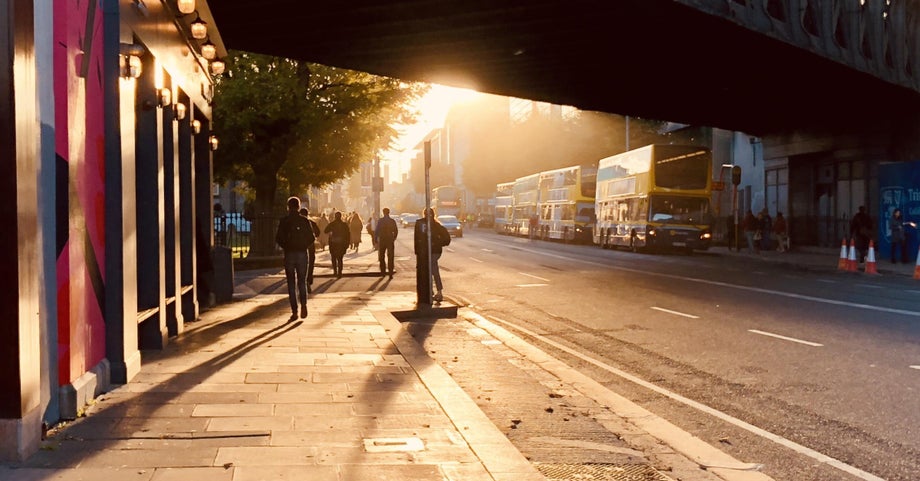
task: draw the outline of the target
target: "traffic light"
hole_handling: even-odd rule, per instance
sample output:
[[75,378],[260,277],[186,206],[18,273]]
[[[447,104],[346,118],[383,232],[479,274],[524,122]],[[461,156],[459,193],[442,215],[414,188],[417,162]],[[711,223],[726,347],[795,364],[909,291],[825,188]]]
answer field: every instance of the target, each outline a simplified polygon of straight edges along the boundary
[[736,186],[740,185],[741,179],[741,166],[736,165],[731,168],[731,174],[732,184]]

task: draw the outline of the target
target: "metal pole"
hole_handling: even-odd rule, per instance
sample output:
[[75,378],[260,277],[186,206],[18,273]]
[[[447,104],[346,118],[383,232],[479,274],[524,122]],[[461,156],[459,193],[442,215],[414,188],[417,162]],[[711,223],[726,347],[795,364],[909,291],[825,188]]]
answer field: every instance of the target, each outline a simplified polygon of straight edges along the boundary
[[417,304],[432,305],[431,272],[431,216],[427,214],[431,203],[430,178],[431,154],[431,144],[429,140],[424,143],[425,181],[425,206],[423,211],[425,214],[425,259],[426,265],[419,265],[417,271]]

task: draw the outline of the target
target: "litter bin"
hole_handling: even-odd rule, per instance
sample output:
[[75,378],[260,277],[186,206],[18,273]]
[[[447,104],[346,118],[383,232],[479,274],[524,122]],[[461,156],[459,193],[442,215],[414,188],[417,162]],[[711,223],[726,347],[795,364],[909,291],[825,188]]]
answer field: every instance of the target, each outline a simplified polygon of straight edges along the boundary
[[214,246],[211,251],[214,269],[214,280],[212,288],[215,297],[215,301],[219,303],[232,301],[234,286],[234,274],[232,256],[232,252],[230,248],[225,246]]

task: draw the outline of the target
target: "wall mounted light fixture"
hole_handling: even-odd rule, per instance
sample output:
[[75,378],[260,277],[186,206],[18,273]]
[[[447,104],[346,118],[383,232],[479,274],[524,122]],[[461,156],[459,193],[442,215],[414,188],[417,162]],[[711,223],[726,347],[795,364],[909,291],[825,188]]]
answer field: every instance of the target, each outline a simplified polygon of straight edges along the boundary
[[208,37],[207,28],[207,23],[204,21],[196,14],[196,19],[190,23],[190,30],[192,37],[198,40],[202,40]]
[[205,39],[207,40],[201,45],[200,49],[202,57],[210,61],[215,59],[217,56],[217,47],[209,39]]
[[217,59],[212,61],[210,65],[212,75],[220,75],[224,73],[226,66],[225,62],[219,59]]
[[211,135],[209,138],[209,142],[210,148],[213,152],[214,151],[218,150],[219,143],[218,139],[215,135]]
[[196,120],[192,120],[191,125],[193,134],[198,135],[201,131],[201,123],[199,120],[195,119]]
[[174,111],[174,119],[178,121],[184,120],[187,112],[187,108],[185,104],[181,102],[176,102],[173,107]]
[[145,52],[144,46],[137,44],[123,44],[120,45],[120,56],[119,60],[120,66],[120,75],[124,78],[139,78],[142,73],[142,63],[141,58]]
[[185,15],[190,14],[194,12],[196,8],[196,0],[177,0],[177,7],[180,13]]
[[170,88],[161,88],[158,92],[158,107],[163,108],[170,106],[172,102],[172,97],[171,99],[172,94]]

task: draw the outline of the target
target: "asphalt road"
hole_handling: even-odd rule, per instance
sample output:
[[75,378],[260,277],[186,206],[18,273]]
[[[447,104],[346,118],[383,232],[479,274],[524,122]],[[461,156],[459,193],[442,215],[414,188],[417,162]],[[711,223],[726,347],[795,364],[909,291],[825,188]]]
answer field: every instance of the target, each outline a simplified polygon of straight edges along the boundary
[[[764,464],[764,472],[778,480],[920,480],[920,289],[912,279],[891,277],[868,278],[797,269],[751,261],[745,258],[710,255],[648,255],[518,239],[475,230],[452,242],[441,259],[446,294],[566,362],[628,398],[739,459]],[[398,274],[388,287],[413,290],[414,278],[410,231],[402,230],[397,251]],[[322,287],[329,290],[368,288],[368,279],[342,279]]]

